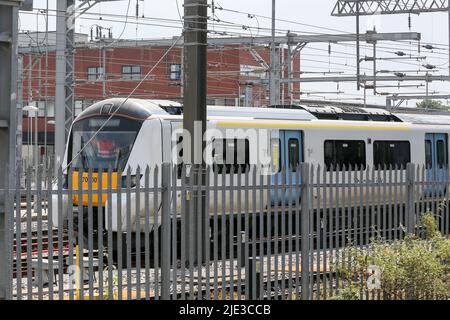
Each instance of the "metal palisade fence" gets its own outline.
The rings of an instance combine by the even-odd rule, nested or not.
[[[23,189],[19,184],[3,191],[7,198],[7,254],[10,268],[6,271],[10,280],[8,295],[11,299],[297,299],[331,299],[349,283],[336,266],[347,262],[344,248],[366,249],[373,239],[400,240],[408,233],[416,233],[420,216],[426,212],[434,212],[441,234],[449,234],[449,209],[447,205],[448,170],[432,171],[409,163],[406,168],[329,168],[303,164],[287,172],[267,173],[267,169],[251,166],[212,168],[167,165],[119,172],[98,168],[80,172],[72,168],[65,173],[60,169],[57,178],[45,177],[40,171],[34,184],[31,170],[19,171],[27,182]]]

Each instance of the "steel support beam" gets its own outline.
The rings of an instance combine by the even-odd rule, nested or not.
[[[448,0],[338,0],[336,3],[331,14],[333,16],[343,17],[348,16],[357,16],[357,3],[360,3],[359,15],[368,15],[405,14],[417,14],[429,12],[444,12],[448,10]]]
[[[429,82],[438,81],[450,81],[450,77],[446,75],[414,75],[410,76],[399,77],[395,76],[377,76],[376,79],[377,82],[395,82],[418,81],[425,81]],[[356,76],[338,76],[334,77],[310,77],[302,78],[284,79],[280,79],[281,83],[288,83],[289,81],[299,83],[308,83],[333,82],[337,83],[340,82],[354,82],[357,80]],[[373,81],[375,77],[371,76],[361,75],[360,80],[362,82],[366,82]],[[268,82],[264,79],[258,80],[254,80],[248,81],[248,83],[257,84],[263,84]]]
[[[0,300],[11,299],[12,270],[11,261],[12,250],[11,221],[11,217],[7,217],[7,190],[10,186],[15,184],[16,174],[15,166],[16,156],[16,134],[17,121],[16,117],[17,97],[17,60],[18,9],[21,1],[0,1],[0,33],[6,36],[10,41],[4,42],[0,42],[0,152],[0,262]]]
[[[73,54],[74,30],[75,25],[74,16],[74,0],[63,0],[57,1],[56,34],[56,72],[55,81],[56,85],[55,92],[55,171],[60,166],[63,160],[67,138],[69,128],[74,116],[74,74],[73,69],[74,65]]]
[[[422,100],[426,99],[431,100],[437,100],[450,99],[450,95],[391,95],[393,96],[388,96],[387,95],[386,100],[396,101],[397,100]]]
[[[276,36],[275,42],[281,44],[293,44],[298,43],[303,45],[307,43],[325,43],[356,42],[356,34],[324,34],[322,35],[312,35],[282,36]],[[208,47],[230,45],[266,45],[271,43],[271,37],[241,37],[219,38],[212,38],[208,39]],[[360,35],[360,41],[403,41],[401,40],[417,41],[421,41],[421,34],[416,32],[402,32],[398,33],[366,33]],[[138,41],[132,40],[125,40],[114,43],[114,47],[135,47],[158,46],[170,46],[174,43],[172,39],[163,39],[159,40],[142,40]],[[96,49],[100,48],[104,44],[95,43],[75,43],[75,49],[82,48]],[[38,47],[28,46],[19,48],[19,53],[23,54],[34,53],[39,53]],[[49,46],[49,52],[56,51],[56,46]],[[183,44],[183,38],[178,42],[181,47]],[[108,45],[109,41],[115,41],[105,39],[105,44]]]
[[[449,76],[450,74],[450,9],[449,0],[338,0],[335,5],[331,14],[332,16],[343,17],[356,16],[358,20],[360,15],[376,15],[399,14],[417,14],[433,12],[447,12],[448,19],[449,55]]]
[[[17,93],[17,106],[16,110],[17,114],[16,119],[17,119],[16,140],[16,168],[18,168],[21,163],[22,157],[23,133],[23,57],[21,54],[18,58],[18,70]]]
[[[308,35],[286,36],[279,36],[275,37],[275,43],[281,44],[294,43],[324,43],[329,42],[333,43],[342,42],[354,42],[357,38],[357,34],[323,34],[321,35]],[[406,40],[417,41],[421,40],[421,34],[416,32],[383,33],[376,33],[371,32],[367,33],[363,33],[359,35],[360,41],[395,41]],[[263,36],[263,37],[216,38],[207,40],[209,45],[248,44],[248,45],[269,44],[272,42],[272,37]]]

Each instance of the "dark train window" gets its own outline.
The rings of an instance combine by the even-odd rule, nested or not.
[[[299,154],[299,143],[298,139],[291,138],[288,142],[289,154],[288,152],[289,160],[289,166],[288,170],[293,171],[291,172],[296,172],[297,167],[300,163]]]
[[[213,141],[213,149],[212,154],[214,163],[213,168],[220,174],[225,173],[230,174],[233,167],[233,173],[238,173],[241,166],[241,173],[246,172],[249,168],[250,161],[249,150],[249,141],[246,139],[218,139]]]
[[[440,140],[438,140],[436,145],[437,161],[438,168],[445,168],[447,163],[445,146],[444,141]]]
[[[431,168],[432,166],[432,147],[431,142],[430,140],[426,140],[425,143],[425,154],[426,166],[427,168]]]
[[[406,168],[407,163],[411,162],[410,145],[410,141],[376,141],[373,143],[374,157],[374,163],[375,169],[380,168],[388,167],[390,166],[395,167]]]
[[[344,165],[347,170],[350,166],[353,168],[357,167],[358,170],[366,168],[366,164],[365,141],[361,140],[326,140],[324,144],[324,160],[327,171],[330,171],[332,166],[334,171],[338,165],[341,171]]]

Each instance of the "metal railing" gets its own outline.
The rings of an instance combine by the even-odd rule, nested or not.
[[[335,267],[347,246],[365,249],[372,239],[401,240],[408,233],[417,234],[418,220],[424,212],[434,212],[441,234],[449,234],[449,210],[447,196],[449,182],[447,170],[431,170],[411,164],[404,168],[330,168],[303,164],[289,172],[267,173],[267,169],[254,166],[232,168],[228,174],[210,167],[204,169],[166,165],[148,168],[115,173],[111,170],[91,169],[84,173],[71,169],[63,174],[61,169],[55,181],[38,173],[38,182],[35,187],[28,182],[26,188],[14,187],[2,191],[7,197],[7,234],[10,286],[7,290],[10,299],[327,299],[334,297],[346,283]],[[20,173],[30,181],[31,169]],[[201,186],[195,185],[195,181],[204,181]]]

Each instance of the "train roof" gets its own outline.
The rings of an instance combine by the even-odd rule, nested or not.
[[[171,105],[164,100],[148,100],[138,99],[112,98],[97,102],[85,109],[77,118],[77,120],[87,117],[101,115],[108,116],[115,112],[118,115],[140,120],[144,120],[153,115],[166,115],[170,114],[162,108],[162,105]]]
[[[236,117],[271,120],[299,120],[303,121],[320,120],[376,121],[383,122],[402,122],[414,124],[431,125],[450,125],[450,113],[445,114],[439,113],[422,113],[415,110],[407,111],[401,111],[392,113],[387,110],[379,108],[364,108],[360,107],[336,106],[293,105],[291,106],[277,106],[264,108],[248,107],[208,106],[208,116],[229,117]],[[77,120],[86,117],[98,115],[111,115],[114,111],[118,115],[124,116],[136,119],[144,120],[153,115],[181,115],[183,107],[180,103],[168,100],[155,100],[116,98],[112,98],[95,103],[83,111],[77,118]]]
[[[299,120],[308,121],[317,119],[314,115],[304,110],[288,109],[266,108],[242,107],[211,106],[208,106],[208,115],[211,116],[238,117],[245,117],[257,119],[289,120]]]
[[[420,114],[396,113],[396,116],[404,122],[413,123],[411,124],[436,125],[450,125],[450,115],[434,114]]]
[[[309,112],[313,115],[319,119],[326,120],[338,120],[361,121],[371,121],[394,122],[402,122],[397,116],[388,111],[384,109],[347,106],[315,105],[310,106],[303,105],[299,105],[298,108]]]

